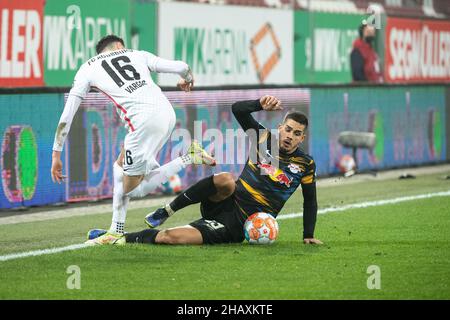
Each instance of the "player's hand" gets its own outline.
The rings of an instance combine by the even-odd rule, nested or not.
[[[182,90],[186,92],[190,92],[194,85],[194,79],[191,80],[193,81],[187,82],[186,80],[182,79],[178,82],[177,86]]]
[[[311,244],[322,245],[323,243],[323,242],[317,239],[313,238],[305,238],[304,240],[303,238],[303,243],[306,244]]]
[[[280,100],[273,96],[268,95],[264,95],[266,96],[261,97],[260,101],[261,107],[262,105],[263,110],[270,111],[283,110],[282,105]]]
[[[66,177],[66,176],[62,174],[62,166],[63,168],[62,162],[60,158],[60,152],[56,151],[54,151],[52,157],[52,163],[51,172],[52,180],[53,182],[57,182],[60,184]]]

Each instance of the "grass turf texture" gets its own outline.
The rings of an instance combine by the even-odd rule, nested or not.
[[[211,246],[169,246],[129,245],[124,247],[106,246],[0,262],[0,299],[450,299],[450,197],[439,197],[368,208],[351,210],[318,216],[316,236],[326,243],[322,246],[307,246],[300,243],[302,218],[280,220],[280,237],[272,246],[251,246],[247,244]],[[110,213],[88,216],[0,226],[0,255],[32,250],[64,246],[84,241],[88,228],[110,226]],[[411,180],[376,181],[320,188],[318,192],[319,207],[338,206],[352,203],[449,190],[450,182],[439,178],[443,175],[430,175]],[[198,206],[192,206],[181,211],[167,221],[167,227],[184,224],[198,218]],[[367,268],[371,265],[378,265],[381,271],[381,290],[367,290]],[[69,290],[66,286],[68,275],[66,270],[72,264],[81,268],[81,290]],[[126,228],[131,231],[144,229],[143,217],[149,210],[129,211]],[[283,213],[299,212],[301,207],[301,195],[298,191],[285,206]]]

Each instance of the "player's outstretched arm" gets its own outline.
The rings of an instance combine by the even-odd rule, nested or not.
[[[146,51],[142,51],[146,57],[148,66],[151,71],[161,73],[167,73],[178,74],[182,79],[178,83],[178,87],[179,87],[186,92],[190,92],[194,85],[194,78],[191,70],[188,64],[182,61],[164,59],[156,56]]]
[[[71,124],[74,116],[76,113],[82,100],[80,97],[73,95],[69,95],[69,96],[57,127],[54,140],[52,156],[52,161],[51,174],[53,182],[61,183],[66,177],[62,173],[62,162],[60,158],[63,147],[66,139],[69,133]]]
[[[63,167],[62,162],[60,158],[61,152],[59,151],[53,151],[52,156],[52,163],[51,172],[52,180],[53,182],[57,182],[60,184],[66,177],[66,176],[62,174],[62,169]]]
[[[304,229],[303,234],[303,242],[306,244],[323,244],[320,240],[314,238],[314,232],[316,223],[317,215],[317,207],[316,186],[316,182],[306,184],[302,184],[302,192],[304,200],[303,209],[303,225]]]
[[[281,110],[283,109],[281,101],[277,98],[274,96],[266,95],[260,98],[260,103],[263,110],[268,111],[276,111]]]
[[[259,122],[254,119],[251,113],[262,110],[262,108],[259,100],[249,100],[247,101],[241,101],[235,102],[232,106],[232,112],[234,116],[238,122],[245,131],[252,129],[256,130],[265,129]]]
[[[83,99],[90,90],[90,85],[89,76],[84,68],[82,66],[76,74],[72,89],[71,89],[62,114],[57,127],[54,140],[52,156],[52,161],[51,174],[53,182],[61,183],[65,177],[62,173],[63,166],[60,157],[66,139],[69,133],[72,121]]]
[[[191,81],[187,81],[186,79],[180,79],[177,85],[180,89],[186,92],[190,92],[192,89],[194,85],[194,80],[192,76],[191,80],[192,79]]]
[[[156,64],[156,72],[173,73],[178,74],[181,78],[178,83],[177,86],[181,89],[186,92],[190,92],[194,85],[194,78],[191,70],[189,66],[185,63],[181,61],[173,61],[159,58]]]
[[[245,131],[252,129],[256,130],[265,129],[259,122],[255,120],[250,113],[263,110],[268,111],[282,110],[281,101],[275,97],[266,95],[257,100],[253,100],[239,101],[232,105],[232,110],[233,114],[238,122]]]

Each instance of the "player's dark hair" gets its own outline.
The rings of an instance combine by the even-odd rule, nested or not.
[[[124,47],[124,43],[123,39],[115,35],[107,35],[99,40],[96,46],[96,50],[97,54],[100,54],[106,47],[112,43],[116,42],[120,42]]]
[[[293,112],[291,112],[285,115],[283,122],[284,123],[288,120],[290,119],[296,122],[305,126],[305,130],[307,129],[308,125],[308,120],[306,116],[303,113],[295,111]]]

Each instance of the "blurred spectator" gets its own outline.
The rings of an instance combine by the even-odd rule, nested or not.
[[[373,47],[374,39],[375,41],[376,30],[374,26],[366,23],[364,20],[359,29],[359,38],[353,42],[353,47],[350,58],[353,81],[383,82],[383,78],[381,73],[378,56]]]

